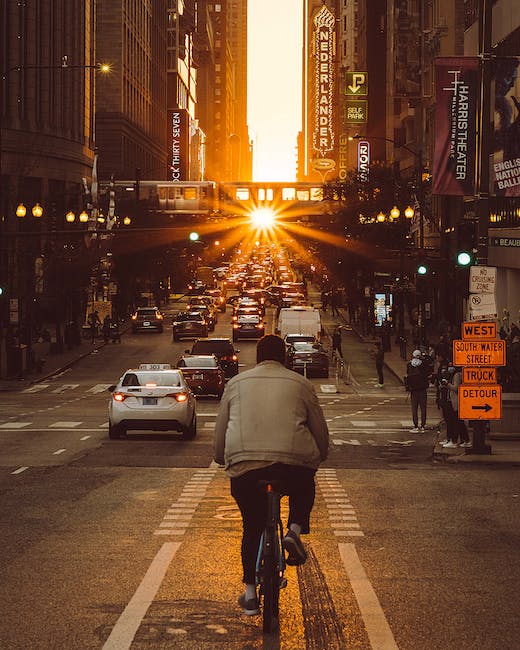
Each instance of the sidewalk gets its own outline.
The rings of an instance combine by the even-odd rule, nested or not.
[[[458,448],[446,449],[437,443],[438,437],[436,438],[433,453],[434,459],[444,462],[453,463],[472,463],[482,465],[520,465],[520,436],[516,439],[509,434],[502,434],[495,432],[487,436],[487,443],[491,445],[491,454],[482,455],[473,453],[471,448],[465,449]],[[411,357],[412,349],[407,350],[407,359],[401,359],[399,347],[392,338],[391,349],[385,353],[384,362],[386,370],[390,371],[402,384],[406,373],[407,362]],[[367,356],[376,341],[381,341],[379,337],[363,335],[357,325],[350,322],[345,309],[339,308],[340,316],[338,320],[344,324],[349,326],[355,334],[367,346]],[[315,296],[314,305],[320,303],[319,295]],[[327,324],[325,330],[328,336]]]

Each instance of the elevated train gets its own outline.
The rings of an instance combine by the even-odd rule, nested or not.
[[[136,180],[125,181],[113,181],[116,203],[120,200],[138,199],[146,203],[149,209],[169,215],[205,215],[209,216],[221,214],[243,216],[258,208],[268,208],[285,218],[304,219],[309,216],[323,213],[326,207],[323,197],[323,185],[314,183],[296,182],[227,182],[217,183],[213,181],[168,181]],[[100,182],[101,191],[109,192],[110,182]]]

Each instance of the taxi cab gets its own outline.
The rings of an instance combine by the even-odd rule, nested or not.
[[[128,430],[144,430],[163,431],[174,430],[180,432],[184,440],[193,439],[196,434],[196,399],[181,371],[172,368],[170,364],[148,363],[141,364],[137,369],[127,369],[117,383],[107,388],[112,394],[108,405],[109,423],[109,438],[116,439],[125,435]]]

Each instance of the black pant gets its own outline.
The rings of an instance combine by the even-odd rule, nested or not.
[[[446,423],[447,435],[447,439],[455,443],[462,442],[469,442],[469,434],[464,420],[459,420],[458,415],[458,411],[455,411],[450,401],[446,406],[443,407],[443,413]]]
[[[426,423],[427,411],[427,390],[425,389],[411,391],[411,402],[412,416],[414,427],[418,427],[418,414],[419,408],[421,413],[421,422],[420,426],[424,427]]]
[[[383,384],[384,383],[383,370],[383,365],[381,364],[376,364],[376,368],[378,375],[378,380],[379,384]]]
[[[333,354],[335,350],[337,350],[339,355],[343,360],[343,356],[341,343],[339,344],[333,344]]]
[[[261,535],[264,529],[267,515],[267,499],[264,488],[258,484],[258,480],[274,479],[283,481],[283,493],[289,497],[289,514],[287,528],[291,523],[300,524],[303,533],[308,533],[310,529],[310,514],[315,500],[315,488],[314,477],[316,470],[307,467],[278,463],[271,466],[252,471],[235,478],[231,478],[231,492],[241,512],[243,524],[243,532],[241,550],[243,573],[243,583],[248,584],[254,584],[257,554]]]

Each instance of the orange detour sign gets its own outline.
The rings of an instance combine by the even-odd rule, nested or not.
[[[459,408],[458,415],[460,419],[479,420],[496,420],[502,418],[501,385],[471,386],[460,385],[458,393],[458,402]]]
[[[485,368],[469,367],[462,367],[462,383],[465,384],[477,385],[486,384],[497,384],[497,369],[494,367]]]
[[[471,321],[462,323],[462,338],[465,340],[480,340],[497,339],[497,324],[494,322],[485,322]]]
[[[463,340],[453,340],[453,361],[456,366],[501,366],[505,365],[505,358],[506,346],[504,340],[475,341]]]

